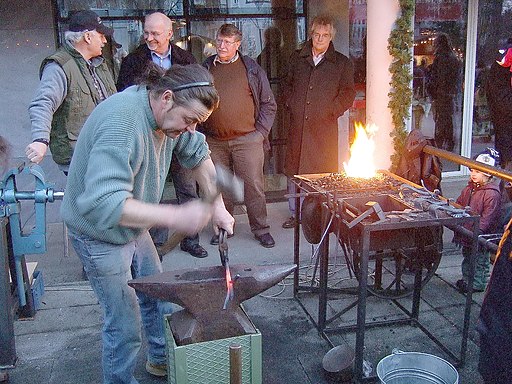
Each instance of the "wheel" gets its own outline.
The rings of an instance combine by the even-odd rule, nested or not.
[[[442,228],[434,227],[423,228],[419,240],[423,245],[422,250],[418,247],[413,247],[393,249],[389,249],[370,252],[368,264],[368,270],[367,291],[378,297],[389,299],[396,299],[406,297],[413,293],[415,277],[416,273],[421,272],[421,288],[430,280],[435,273],[439,265],[441,259],[442,233]],[[352,259],[356,278],[360,281],[360,253],[352,251]]]

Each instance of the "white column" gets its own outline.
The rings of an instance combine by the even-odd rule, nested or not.
[[[400,13],[399,0],[368,0],[367,5],[367,73],[366,96],[366,117],[367,123],[373,123],[379,128],[374,139],[376,143],[375,164],[377,169],[389,169],[391,162],[390,157],[393,152],[393,145],[390,133],[393,129],[391,112],[388,106],[391,76],[389,69],[392,59],[387,49],[389,36]]]

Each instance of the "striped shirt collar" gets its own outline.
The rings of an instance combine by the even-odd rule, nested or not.
[[[161,67],[166,70],[170,68],[172,64],[171,57],[171,48],[169,47],[168,53],[165,55],[160,55],[153,51],[151,51],[151,55],[152,59],[153,62]]]

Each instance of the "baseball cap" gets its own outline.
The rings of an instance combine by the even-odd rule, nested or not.
[[[69,31],[75,32],[90,31],[95,30],[100,33],[106,36],[112,36],[114,32],[110,27],[105,26],[100,18],[94,11],[88,10],[84,10],[75,13],[71,15],[69,23]]]

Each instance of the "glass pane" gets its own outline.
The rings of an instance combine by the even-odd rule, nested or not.
[[[501,165],[506,166],[511,159],[512,153],[512,136],[509,131],[510,119],[512,115],[512,103],[511,74],[508,67],[502,67],[495,61],[500,58],[498,49],[504,46],[510,36],[512,13],[510,2],[506,1],[480,1],[478,16],[479,20],[477,42],[477,53],[475,75],[474,105],[472,141],[472,157],[486,148],[496,146],[501,153],[502,160]],[[499,103],[500,99],[505,100],[505,103]]]
[[[292,16],[296,13],[303,13],[303,1],[283,0],[189,0],[189,9],[190,15],[234,15],[255,14],[268,15],[272,14],[274,9],[279,9],[280,12],[291,12]]]
[[[147,14],[150,10],[160,11],[170,16],[183,16],[183,0],[93,0],[58,0],[59,15],[64,18],[68,17],[69,12],[88,8],[95,11],[102,17],[106,17],[141,16]]]
[[[415,128],[419,128],[426,136],[435,138],[438,147],[459,154],[461,150],[462,136],[463,87],[464,79],[465,52],[467,20],[467,0],[449,2],[436,0],[416,3],[414,37],[414,50],[413,89],[414,93],[412,121]],[[459,169],[459,165],[443,160],[443,171],[453,171]]]
[[[242,43],[240,47],[241,52],[255,59],[261,51],[263,46],[263,35],[265,30],[272,25],[272,20],[268,18],[260,18],[242,19],[227,18],[222,19],[203,21],[191,21],[190,26],[190,37],[191,41],[198,40],[192,43],[192,50],[196,58],[201,58],[200,62],[204,61],[205,58],[216,52],[214,43],[217,31],[220,26],[225,23],[230,23],[234,24],[242,31],[243,35]]]
[[[354,127],[354,123],[359,122],[365,124],[366,120],[366,59],[367,9],[366,1],[356,0],[352,0],[350,3],[349,16],[350,14],[349,25],[350,30],[349,53],[354,66],[354,78],[356,93],[354,103],[350,110],[349,135],[352,142]]]

